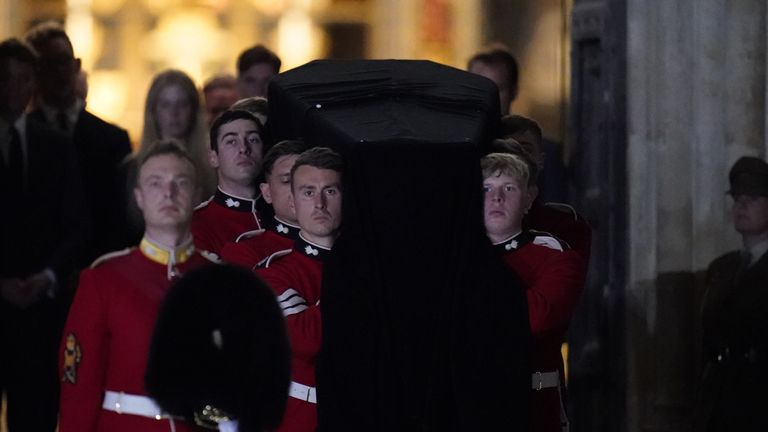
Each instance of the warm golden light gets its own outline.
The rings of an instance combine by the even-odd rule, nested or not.
[[[189,74],[197,83],[201,82],[210,73],[206,69],[206,65],[212,62],[228,62],[235,56],[229,49],[232,45],[227,34],[219,28],[218,20],[205,8],[189,8],[170,11],[164,14],[158,23],[157,29],[148,35],[143,42],[145,55],[149,60],[158,64],[163,68],[174,68],[182,70]]]
[[[283,70],[287,70],[305,63],[319,57],[321,48],[323,44],[323,33],[316,27],[311,19],[305,11],[300,9],[293,9],[283,14],[278,23],[277,36],[277,49],[281,56],[283,63]]]
[[[127,102],[129,82],[124,73],[116,71],[97,70],[93,72],[89,73],[88,79],[89,83],[89,91],[87,101],[88,110],[105,119],[116,122],[123,116]]]
[[[76,56],[80,58],[85,69],[90,69],[95,60],[95,56],[97,51],[94,42],[94,25],[90,0],[69,0],[67,5],[68,11],[68,15],[66,23],[66,31],[69,36],[74,48]]]

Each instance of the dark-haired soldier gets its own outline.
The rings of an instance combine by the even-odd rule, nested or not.
[[[258,44],[242,52],[237,60],[237,76],[240,98],[254,97],[255,96],[266,97],[269,81],[280,72],[281,62],[280,58],[273,52],[263,45]]]
[[[194,162],[181,147],[172,142],[157,142],[139,161],[137,185],[133,192],[145,222],[145,231],[140,246],[104,255],[81,274],[79,286],[64,329],[60,355],[61,385],[59,428],[61,432],[197,431],[194,425],[165,415],[153,400],[147,397],[144,380],[150,341],[159,307],[173,279],[183,273],[211,262],[195,248],[189,229],[193,206],[200,191],[196,179]]]
[[[32,48],[17,38],[0,42],[0,200],[4,203],[0,216],[0,340],[4,341],[0,361],[0,394],[5,393],[7,401],[7,422],[9,431],[54,431],[56,423],[58,385],[56,373],[56,352],[68,290],[68,280],[85,254],[88,218],[76,158],[69,140],[46,125],[25,114],[24,110],[32,98],[38,57]]]
[[[255,117],[248,112],[227,110],[216,119],[211,127],[210,138],[209,163],[217,170],[218,188],[214,195],[195,209],[191,227],[197,247],[218,255],[225,244],[236,240],[239,235],[249,231],[262,229],[257,207],[258,193],[256,185],[256,179],[261,170],[263,145],[261,137],[261,125]]]
[[[292,250],[283,256],[273,256],[267,261],[266,268],[258,270],[258,274],[270,285],[277,295],[285,317],[292,349],[292,379],[286,411],[282,424],[277,430],[281,432],[312,432],[317,428],[317,402],[315,366],[321,343],[321,317],[320,306],[323,265],[340,231],[341,219],[343,162],[338,154],[326,148],[318,147],[306,151],[296,161],[291,171],[292,202],[300,228],[299,238],[295,242]]]
[[[266,224],[266,229],[248,232],[243,234],[233,243],[226,244],[222,249],[221,257],[225,261],[252,268],[274,253],[283,250],[290,249],[298,237],[299,227],[291,201],[291,170],[297,158],[308,148],[304,141],[286,140],[276,144],[267,152],[264,158],[264,172],[265,182],[260,184],[262,196],[267,203],[271,204],[274,210],[274,219]]]

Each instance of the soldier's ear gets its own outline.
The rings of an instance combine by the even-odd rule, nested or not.
[[[268,183],[260,183],[259,186],[261,193],[262,196],[267,203],[272,204],[272,202],[271,191]]]
[[[208,159],[209,163],[214,169],[218,169],[219,165],[219,161],[217,152],[213,149],[209,149],[208,152]]]
[[[133,189],[134,198],[139,209],[143,210],[144,208],[143,196],[141,193],[140,189],[137,187]]]

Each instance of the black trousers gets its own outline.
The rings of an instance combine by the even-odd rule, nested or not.
[[[0,299],[0,384],[7,400],[7,417],[8,432],[54,432],[57,423],[59,390],[58,361],[58,350],[65,312],[62,300],[45,298],[26,309],[22,310]]]

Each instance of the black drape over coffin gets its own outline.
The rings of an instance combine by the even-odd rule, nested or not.
[[[318,60],[276,76],[269,88],[270,130],[276,140],[303,136],[311,145],[328,146],[343,154],[346,163],[342,234],[334,247],[334,258],[326,266],[323,289],[323,346],[317,366],[320,429],[324,431],[525,430],[530,379],[527,365],[530,340],[525,297],[514,276],[496,259],[484,234],[479,157],[496,127],[499,116],[497,88],[487,79],[432,62],[393,60],[343,61]]]

